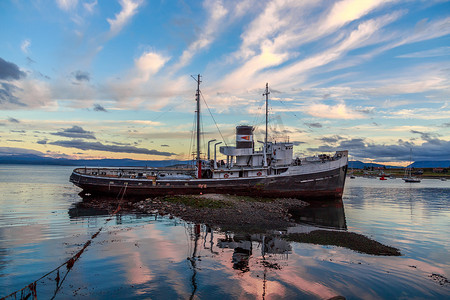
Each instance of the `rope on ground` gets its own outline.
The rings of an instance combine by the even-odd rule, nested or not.
[[[20,292],[20,300],[24,300],[32,298],[33,299],[37,299],[37,286],[38,282],[44,278],[48,277],[52,274],[56,272],[56,276],[54,280],[56,283],[56,288],[53,296],[51,299],[55,298],[67,276],[72,269],[75,263],[80,257],[86,249],[92,242],[100,233],[104,227],[100,227],[96,233],[91,236],[91,237],[83,246],[77,253],[60,265],[29,284],[21,289],[14,292],[4,297],[0,298],[0,300],[5,300],[14,297],[16,300]],[[116,209],[105,221],[104,225],[106,225],[112,218],[115,215],[121,210],[121,205],[127,189],[127,184],[125,184],[125,188],[123,190],[123,194],[121,189],[116,199],[118,199],[122,192],[122,195]],[[66,271],[61,281],[60,272],[64,272],[63,266],[66,266]]]

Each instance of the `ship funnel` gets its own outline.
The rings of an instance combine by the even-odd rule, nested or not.
[[[253,149],[253,126],[243,125],[245,126],[237,126],[236,129],[236,148],[239,149],[246,149],[248,148]]]

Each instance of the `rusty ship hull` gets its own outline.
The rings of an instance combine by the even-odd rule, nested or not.
[[[188,195],[212,193],[262,197],[284,197],[297,198],[305,200],[322,199],[328,199],[333,200],[342,197],[348,164],[337,168],[320,172],[302,174],[278,175],[270,175],[261,177],[216,179],[183,179],[179,180],[167,179],[118,178],[87,175],[82,173],[86,168],[75,169],[70,178],[70,182],[83,189],[82,194],[139,197],[150,197],[170,195]]]

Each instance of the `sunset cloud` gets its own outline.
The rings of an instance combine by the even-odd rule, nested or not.
[[[159,150],[154,150],[143,148],[139,148],[131,146],[107,145],[103,144],[99,142],[87,142],[80,140],[74,139],[76,140],[64,141],[58,141],[46,143],[53,145],[70,148],[75,148],[83,150],[90,150],[111,152],[122,153],[126,153],[143,154],[161,156],[167,156],[167,157],[171,156],[176,155],[175,153],[158,151]]]
[[[95,139],[95,137],[92,132],[84,130],[82,127],[76,125],[69,128],[55,133],[51,133],[54,135],[66,137],[75,138],[94,139]]]

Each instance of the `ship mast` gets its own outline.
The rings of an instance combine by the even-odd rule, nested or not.
[[[200,134],[201,136],[200,129],[200,91],[199,87],[201,82],[200,78],[200,74],[198,74],[196,79],[192,76],[197,83],[196,99],[197,105],[196,113],[197,129],[196,135],[197,139],[197,144],[196,163],[198,172],[197,177],[197,178],[201,178],[201,168],[200,147]]]
[[[265,127],[265,131],[264,150],[264,166],[267,167],[267,161],[266,157],[267,153],[268,133],[268,96],[270,93],[268,87],[268,83],[266,83],[266,89],[264,94],[262,95],[265,96],[266,96],[266,102]]]

